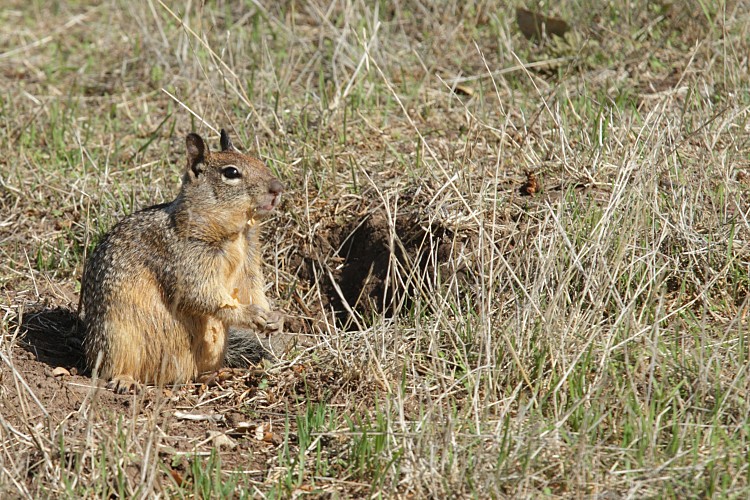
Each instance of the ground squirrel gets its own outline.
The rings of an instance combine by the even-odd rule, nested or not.
[[[284,187],[261,161],[241,153],[235,148],[226,132],[221,130],[221,151],[211,152],[200,135],[192,133],[186,137],[187,161],[180,192],[174,201],[140,210],[123,219],[103,238],[87,261],[83,273],[80,310],[84,328],[84,346],[89,367],[110,382],[106,386],[118,392],[127,392],[143,383],[163,384],[189,382],[201,373],[241,364],[244,357],[256,361],[263,350],[257,340],[257,331],[269,333],[282,330],[283,314],[271,310],[264,291],[258,221],[278,205]]]

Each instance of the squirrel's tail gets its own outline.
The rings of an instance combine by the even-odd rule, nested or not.
[[[248,329],[230,327],[228,331],[228,337],[227,346],[224,363],[225,367],[236,368],[245,368],[250,364],[257,363],[264,359],[273,359],[271,352],[264,345],[264,343],[255,331]]]

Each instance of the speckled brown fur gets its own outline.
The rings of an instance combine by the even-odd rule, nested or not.
[[[263,163],[236,150],[222,129],[222,151],[210,152],[200,135],[190,134],[187,138],[187,163],[180,192],[173,202],[144,209],[125,218],[106,235],[86,262],[82,283],[81,308],[85,331],[84,344],[89,365],[117,391],[126,391],[141,383],[167,384],[192,381],[199,373],[219,369],[227,357],[236,361],[243,353],[226,353],[229,332],[276,331],[282,328],[282,314],[271,311],[264,290],[257,220],[271,211],[278,202],[283,187]],[[236,342],[232,345],[256,345],[252,342]],[[257,357],[257,351],[247,356]]]

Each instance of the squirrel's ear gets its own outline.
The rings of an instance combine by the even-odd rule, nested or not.
[[[197,177],[201,171],[201,165],[205,162],[205,158],[208,151],[204,141],[198,134],[191,133],[186,137],[187,161],[188,169]]]
[[[226,151],[230,150],[237,151],[232,142],[227,132],[223,129],[221,129],[220,134],[220,143],[222,151]]]

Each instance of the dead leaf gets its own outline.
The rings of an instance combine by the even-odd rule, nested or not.
[[[267,443],[277,445],[281,443],[282,441],[280,436],[272,432],[266,432],[263,437],[263,441]]]
[[[59,230],[62,229],[69,229],[72,227],[73,221],[72,221],[68,219],[63,219],[65,220],[56,220],[55,223],[55,228]]]
[[[265,426],[264,424],[260,424],[256,426],[255,431],[255,439],[259,441],[262,441],[265,433]]]
[[[177,470],[171,469],[170,470],[170,474],[172,478],[178,486],[182,486],[184,482],[184,480],[182,476]]]
[[[266,424],[259,424],[255,429],[255,440],[262,441],[270,444],[279,445],[282,441],[281,436],[271,431],[270,430],[270,425]]]
[[[208,436],[217,448],[233,449],[238,446],[237,442],[230,437],[224,433],[219,431],[208,431]]]
[[[232,432],[235,434],[248,434],[257,427],[256,424],[249,422],[244,421],[236,423]]]
[[[517,23],[523,35],[530,40],[540,40],[546,37],[553,36],[563,37],[569,29],[568,25],[564,20],[545,16],[522,8],[516,8],[516,17]]]
[[[541,190],[541,185],[533,172],[527,172],[527,179],[520,189],[522,195],[532,196],[536,193]]]
[[[457,84],[454,88],[454,93],[458,95],[473,96],[474,92],[473,88],[466,85],[461,84]]]
[[[192,414],[180,411],[175,411],[174,415],[177,419],[195,421],[205,421],[220,422],[224,420],[224,415],[218,414]]]

